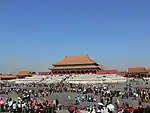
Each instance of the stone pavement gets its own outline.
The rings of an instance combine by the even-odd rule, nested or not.
[[[73,105],[75,102],[74,103],[74,98],[79,95],[82,95],[80,94],[79,94],[71,92],[65,92],[61,93],[55,93],[46,97],[42,98],[37,98],[38,101],[48,100],[55,99],[57,98],[60,102],[60,104],[63,104],[65,106]],[[128,99],[124,99],[118,98],[120,102],[120,104],[125,103],[126,103],[126,102],[135,107],[138,105],[138,101],[137,100],[133,100],[131,97]],[[150,89],[150,85],[145,85],[142,81],[138,83],[133,82],[129,82],[132,84],[133,88],[144,88],[149,87]],[[8,97],[10,97],[14,99],[15,100],[17,100],[17,96],[18,98],[17,94],[13,93],[9,93],[8,95],[0,95],[0,97],[4,98],[5,100]],[[124,90],[124,87],[127,85],[124,83],[120,84],[115,84],[115,87],[112,89],[117,90]],[[81,104],[82,108],[84,106],[94,105],[96,104],[100,101],[100,97],[98,96],[97,102],[90,103],[88,102],[82,102]],[[113,101],[114,104],[116,102],[116,98],[114,98]],[[143,104],[146,106],[149,104],[145,103]],[[68,99],[68,96],[72,97],[70,98],[72,99]]]

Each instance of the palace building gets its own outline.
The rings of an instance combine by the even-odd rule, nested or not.
[[[19,74],[0,74],[0,80],[10,80],[15,79],[28,77],[32,77],[33,74],[35,74],[35,72],[24,71],[20,71],[20,72],[17,73]]]
[[[141,78],[146,77],[144,78],[150,77],[150,69],[148,69],[144,67],[136,67],[134,68],[128,68],[128,71],[125,75],[125,77],[134,78]]]
[[[8,74],[1,74],[0,76],[0,80],[9,80],[16,79],[18,77],[16,75]]]
[[[86,56],[72,56],[70,57],[66,56],[65,58],[58,62],[52,65],[52,68],[49,69],[51,70],[53,74],[86,74],[90,73],[95,74],[101,70],[103,70],[103,67],[101,66],[91,59],[90,59],[88,55],[84,55]]]

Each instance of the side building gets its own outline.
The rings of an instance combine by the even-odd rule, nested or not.
[[[72,56],[70,57],[66,56],[65,58],[58,62],[52,65],[52,66],[53,67],[48,69],[51,70],[53,74],[88,74],[90,73],[95,74],[101,70],[103,70],[102,66],[101,66],[91,59],[90,59],[88,55],[84,55],[86,56]]]
[[[144,67],[136,67],[134,68],[128,68],[128,71],[125,75],[125,77],[132,78],[145,78],[150,77],[150,69],[148,69]]]

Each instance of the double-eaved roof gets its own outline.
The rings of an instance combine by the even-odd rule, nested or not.
[[[89,55],[84,55],[86,56],[73,56],[69,57],[67,56],[62,60],[58,62],[57,61],[54,65],[53,63],[53,66],[62,65],[72,65],[85,64],[98,64],[87,56]]]
[[[102,67],[94,61],[91,59],[90,59],[88,55],[84,55],[86,56],[69,56],[71,57],[66,56],[65,58],[58,62],[52,65],[54,66],[50,69],[55,70],[59,69],[58,70],[65,69],[69,70],[72,69],[102,69]]]

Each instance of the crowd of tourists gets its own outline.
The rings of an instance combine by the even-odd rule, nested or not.
[[[94,85],[84,84],[72,84],[66,83],[60,82],[62,83],[52,84],[42,84],[38,83],[22,84],[15,84],[3,85],[3,89],[1,90],[4,90],[6,95],[10,93],[14,93],[18,95],[18,98],[16,99],[9,98],[5,99],[1,98],[0,103],[0,111],[3,112],[7,112],[8,111],[12,113],[56,113],[61,110],[65,108],[71,113],[135,113],[138,111],[142,112],[145,106],[142,104],[147,100],[148,100],[150,95],[149,90],[148,88],[141,89],[137,88],[133,88],[131,84],[128,84],[124,86],[123,90],[119,90],[119,89],[115,90],[115,85],[101,84]],[[73,97],[73,104],[69,105],[64,105],[64,103],[60,103],[60,102],[59,98],[55,98],[54,100],[44,100],[44,97],[50,96],[55,93],[62,93],[65,92],[74,92],[77,94],[76,97]],[[128,103],[123,102],[123,104],[119,101],[119,97],[123,99],[125,99],[132,98],[132,99],[137,101],[138,102],[138,106],[133,106]],[[82,103],[93,103],[91,106],[91,104],[87,106],[83,106]],[[68,94],[68,100],[72,100],[72,96]],[[37,100],[40,99],[41,101]]]

